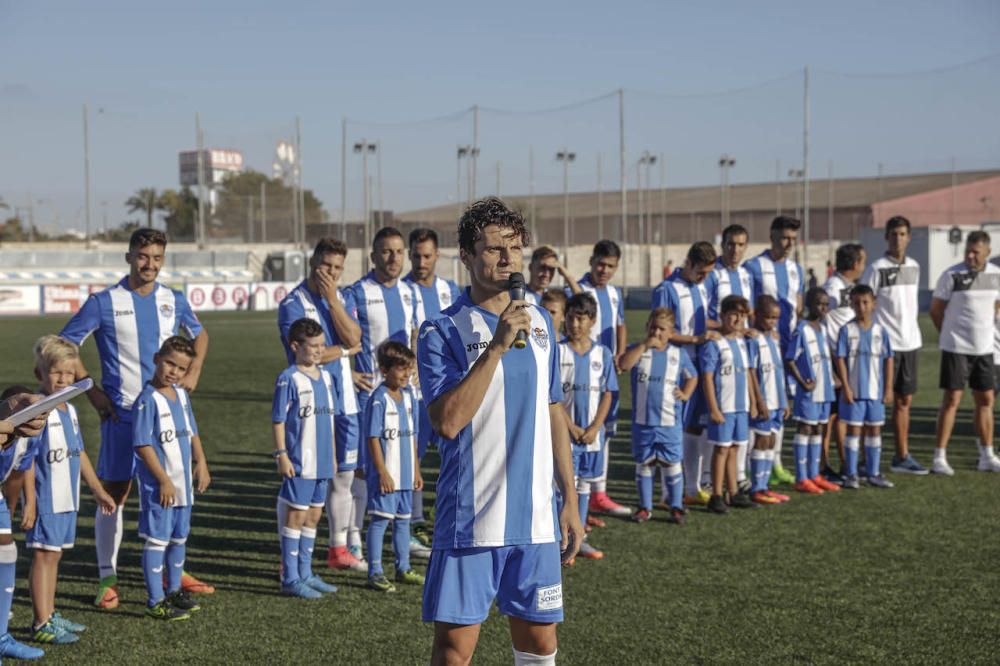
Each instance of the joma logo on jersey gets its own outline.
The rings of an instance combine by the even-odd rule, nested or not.
[[[479,341],[481,342],[468,343],[466,346],[467,352],[471,352],[482,349],[486,349],[489,345],[489,341]]]
[[[116,317],[133,316],[135,311],[131,310],[114,310],[112,314]]]
[[[378,298],[375,298],[371,299],[366,299],[366,303],[369,305],[375,305],[384,304],[384,299]]]

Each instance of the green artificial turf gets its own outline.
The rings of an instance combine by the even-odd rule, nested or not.
[[[580,561],[564,575],[566,621],[559,630],[561,664],[767,663],[996,663],[1000,655],[1000,506],[1000,476],[976,473],[968,399],[963,405],[949,457],[957,472],[955,478],[891,476],[898,486],[889,492],[872,489],[821,497],[795,496],[789,504],[719,517],[694,509],[683,529],[666,523],[662,511],[643,526],[612,519],[590,539],[607,554],[602,561]],[[274,508],[279,481],[271,458],[270,409],[273,381],[284,365],[273,313],[215,313],[202,316],[211,338],[207,365],[193,403],[214,478],[211,489],[196,501],[186,569],[219,587],[190,621],[168,624],[145,619],[135,497],[128,504],[120,561],[122,605],[115,611],[97,611],[90,604],[96,589],[92,501],[85,489],[76,548],[64,555],[57,602],[64,615],[90,626],[78,645],[47,647],[46,663],[176,664],[183,663],[291,663],[426,664],[433,631],[420,621],[420,589],[403,587],[393,596],[366,591],[362,574],[328,572],[320,555],[325,552],[325,521],[317,545],[317,570],[341,588],[337,594],[312,602],[278,596],[278,552]],[[31,344],[39,335],[60,330],[63,317],[0,320],[0,386],[21,382],[32,384]],[[925,322],[927,350],[921,354],[920,389],[914,413],[912,449],[919,461],[929,465],[937,403],[937,354]],[[636,501],[626,425],[612,444],[610,493],[623,504]],[[512,663],[506,622],[494,611],[482,631],[475,664]],[[12,632],[24,641],[31,614],[27,590],[28,554],[21,546]],[[95,413],[83,399],[78,404],[89,454],[96,461],[99,440]],[[631,340],[639,336],[645,312],[628,312]],[[99,374],[93,341],[83,346],[89,369]],[[435,453],[425,459],[425,478],[433,491]],[[622,417],[627,420],[630,400],[627,377],[623,377]],[[887,471],[893,437],[886,435],[883,469]]]

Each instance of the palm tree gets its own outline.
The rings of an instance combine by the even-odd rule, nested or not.
[[[138,191],[126,200],[125,204],[128,208],[128,213],[134,213],[138,211],[146,212],[148,228],[153,226],[153,215],[156,209],[161,208],[157,199],[157,193],[155,188],[140,188]]]

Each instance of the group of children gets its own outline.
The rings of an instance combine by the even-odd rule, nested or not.
[[[630,373],[633,406],[631,436],[639,503],[631,519],[642,524],[652,518],[655,471],[658,466],[663,486],[661,506],[669,512],[669,522],[684,524],[687,513],[686,504],[702,503],[697,496],[684,496],[684,426],[707,414],[707,441],[712,446],[710,491],[705,503],[709,512],[724,514],[730,509],[785,503],[791,498],[770,488],[775,444],[789,415],[798,423],[793,440],[796,491],[812,494],[859,488],[862,477],[871,487],[892,488],[892,484],[880,474],[881,427],[885,419],[884,403],[891,401],[892,354],[887,332],[873,318],[875,295],[866,284],[852,288],[849,299],[856,318],[841,328],[838,339],[830,345],[823,329],[830,302],[824,289],[812,288],[805,295],[806,316],[798,326],[783,357],[777,329],[782,310],[773,296],[760,295],[753,304],[734,294],[721,299],[717,314],[720,327],[706,335],[703,344],[679,343],[675,325],[676,313],[668,307],[654,308],[647,319],[645,339],[625,349],[616,366],[610,350],[590,338],[595,315],[595,300],[586,293],[569,296],[557,288],[543,293],[539,304],[551,314],[555,327],[567,336],[560,344],[560,361],[567,423],[571,436],[581,518],[587,524],[589,485],[600,473],[606,421],[613,393],[618,390],[616,370]],[[848,428],[841,453],[843,484],[832,483],[820,474],[825,429],[833,411]],[[604,554],[585,541],[578,556],[597,559]],[[864,440],[864,472],[858,472],[862,436]],[[841,387],[838,405],[833,386]],[[590,525],[601,524],[592,516]]]

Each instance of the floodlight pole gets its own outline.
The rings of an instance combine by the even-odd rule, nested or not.
[[[479,150],[479,146],[478,142],[479,136],[479,105],[473,105],[473,136],[471,161],[470,201],[475,200],[477,185],[477,165]]]
[[[90,175],[89,136],[88,113],[88,108],[85,103],[83,106],[83,133],[84,155],[84,178],[85,200],[85,243],[89,242],[91,233],[91,198]]]
[[[810,126],[809,89],[809,69],[807,65],[804,69],[803,100],[803,161],[802,172],[803,194],[803,227],[804,231],[802,243],[803,249],[803,265],[808,264],[808,247],[810,240],[810,208],[809,175],[809,134]]]
[[[306,244],[306,223],[304,193],[302,167],[301,128],[300,116],[296,116],[296,169],[298,190],[297,203],[299,211],[300,233],[300,242],[304,250]]]
[[[346,229],[346,207],[347,185],[347,126],[348,122],[346,116],[342,118],[342,134],[341,157],[341,205],[340,209],[341,239],[346,243],[347,238]]]
[[[204,184],[203,135],[200,123],[200,114],[196,112],[195,122],[196,126],[197,168],[198,212],[198,242],[199,248],[205,248],[205,227]]]
[[[598,211],[597,216],[598,240],[604,240],[603,203],[602,172],[602,156],[598,152],[597,159],[597,205]]]
[[[568,182],[568,171],[569,163],[575,160],[575,153],[570,152],[565,147],[564,149],[556,154],[556,159],[563,162],[563,234],[564,260],[568,266],[569,260],[569,205]]]
[[[534,170],[534,157],[533,146],[529,146],[529,198],[530,202],[529,206],[530,212],[531,225],[532,245],[537,247],[538,243],[536,216],[535,181]]]

